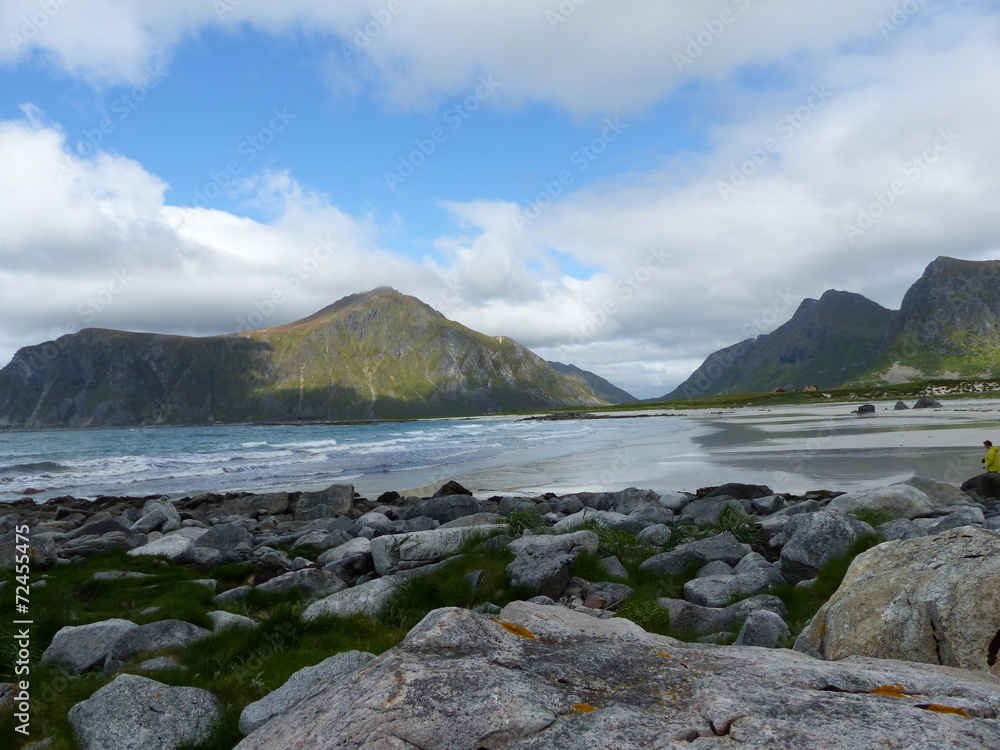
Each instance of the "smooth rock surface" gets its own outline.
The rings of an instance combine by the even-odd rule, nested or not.
[[[832,499],[826,508],[844,513],[850,513],[862,510],[873,510],[884,511],[897,518],[906,518],[910,519],[930,515],[934,506],[927,494],[913,486],[905,484],[899,484],[847,493]]]
[[[990,676],[931,667],[869,659],[848,663],[825,663],[788,650],[705,646],[649,634],[625,619],[604,620],[558,607],[516,602],[505,607],[495,622],[462,609],[433,610],[412,630],[402,644],[261,727],[238,744],[238,750],[325,750],[337,748],[472,750],[479,748],[593,750],[736,748],[743,750],[866,749],[876,748],[982,750],[1000,745],[1000,682]],[[899,698],[885,693],[889,685],[898,686]]]
[[[41,664],[55,664],[73,676],[103,664],[108,654],[120,637],[139,626],[131,621],[117,618],[78,626],[66,626],[57,631],[50,644],[41,657]]]

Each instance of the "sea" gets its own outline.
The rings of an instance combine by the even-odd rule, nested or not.
[[[766,484],[776,492],[802,493],[811,489],[851,490],[891,483],[915,474],[956,484],[981,471],[982,439],[1000,440],[1000,401],[948,401],[941,410],[893,411],[891,403],[877,403],[877,413],[864,418],[851,413],[857,405],[842,403],[703,411],[636,411],[583,419],[547,420],[505,416],[321,425],[216,425],[212,426],[0,431],[0,504],[28,496],[36,501],[67,495],[78,497],[167,495],[175,498],[203,493],[315,490],[337,483],[353,484],[358,492],[373,498],[390,489],[406,494],[429,494],[443,482],[453,478],[478,495],[615,490],[633,486],[665,492],[696,489],[732,481]]]

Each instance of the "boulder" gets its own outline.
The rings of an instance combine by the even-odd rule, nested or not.
[[[284,491],[266,494],[254,494],[226,500],[219,507],[220,515],[235,515],[244,517],[253,518],[263,515],[274,515],[283,513],[287,511],[290,503],[288,492]]]
[[[327,550],[318,556],[317,561],[320,564],[325,565],[350,556],[361,554],[371,557],[371,540],[364,537],[358,537],[345,543],[333,548]]]
[[[600,619],[563,608],[515,601],[504,608],[495,621],[467,610],[450,608],[430,612],[399,645],[345,679],[339,679],[243,739],[237,750],[303,750],[307,748],[561,748],[565,750],[738,747],[744,750],[784,750],[832,747],[845,750],[892,747],[904,750],[945,747],[969,750],[1000,746],[1000,685],[970,674],[917,665],[869,659],[836,665],[782,649],[704,646],[650,634],[624,618]]]
[[[406,509],[404,520],[420,517],[428,517],[443,524],[465,516],[482,513],[484,508],[481,503],[469,494],[463,493],[456,493],[432,497]]]
[[[115,673],[134,656],[143,653],[178,646],[184,646],[196,640],[210,635],[210,631],[182,620],[168,619],[126,630],[114,643],[108,652],[104,662],[104,675],[111,675]]]
[[[146,536],[125,531],[111,531],[98,535],[90,535],[76,536],[72,539],[64,540],[60,543],[60,555],[65,558],[70,559],[75,556],[88,557],[109,552],[113,550],[131,550],[142,544],[146,543]]]
[[[608,492],[590,496],[587,505],[594,509],[619,513],[626,515],[638,510],[652,506],[659,507],[660,495],[652,490],[641,490],[631,487],[617,492]]]
[[[893,409],[897,411],[902,410],[909,410],[910,407],[903,401],[897,401],[894,406]]]
[[[67,715],[80,750],[169,750],[205,742],[220,717],[220,708],[214,696],[206,690],[190,687],[174,687],[137,675],[126,674],[120,676],[94,693],[90,698],[72,707]]]
[[[788,626],[779,615],[768,610],[757,610],[748,615],[733,645],[740,646],[755,646],[769,648],[775,648],[783,638],[787,637],[790,633]]]
[[[978,497],[987,500],[993,500],[1000,499],[1000,473],[994,472],[988,472],[976,476],[968,480],[961,485],[961,490],[966,493],[971,492],[975,492]]]
[[[307,568],[288,572],[264,582],[256,587],[258,591],[273,593],[285,592],[294,589],[298,589],[302,597],[309,601],[328,596],[346,588],[347,584],[333,572],[314,568]]]
[[[676,515],[680,513],[687,504],[691,502],[691,497],[684,493],[678,492],[666,492],[660,495],[659,501],[659,505],[670,510]]]
[[[927,532],[911,520],[907,519],[898,519],[876,526],[874,530],[885,541],[910,539],[928,535]]]
[[[303,521],[334,517],[349,514],[353,507],[355,494],[353,485],[343,484],[335,484],[322,491],[310,492],[302,492],[296,503],[294,520]]]
[[[692,568],[698,569],[709,562],[720,560],[734,566],[745,556],[752,551],[749,545],[739,542],[733,534],[728,531],[712,537],[684,544],[671,551],[651,556],[640,565],[641,570],[663,575],[682,576]]]
[[[115,618],[107,620],[78,626],[65,626],[56,633],[40,660],[41,664],[54,664],[73,676],[77,675],[103,664],[113,646],[120,637],[140,626],[128,620]]]
[[[248,617],[220,610],[216,610],[208,613],[208,617],[212,620],[213,626],[213,633],[216,633],[233,628],[251,628],[256,627],[257,623],[252,619]]]
[[[830,510],[835,510],[844,513],[851,513],[861,510],[874,510],[887,512],[896,518],[914,518],[932,515],[934,506],[927,494],[913,486],[905,484],[898,484],[883,487],[846,493],[832,499],[826,507]]]
[[[871,527],[848,518],[838,512],[830,510],[822,510],[814,513],[795,516],[789,520],[781,534],[786,540],[781,548],[780,558],[782,574],[788,582],[795,583],[814,578],[822,566],[831,560],[846,553],[854,541],[865,529],[872,531]]]
[[[768,486],[739,483],[729,483],[713,488],[704,495],[705,498],[724,497],[733,498],[739,500],[751,500],[772,495],[773,491]]]
[[[379,536],[371,541],[370,548],[377,575],[388,575],[396,572],[420,567],[443,560],[448,557],[455,555],[470,537],[506,530],[506,525],[487,525],[412,532],[404,534]]]
[[[651,525],[657,525],[670,526],[673,522],[673,511],[657,504],[650,504],[635,510],[628,514],[627,520],[631,522],[637,522],[645,528]]]
[[[759,594],[784,581],[779,567],[769,563],[756,553],[750,553],[729,573],[700,576],[686,583],[683,590],[685,600],[707,607],[725,607],[735,599]],[[720,560],[708,565],[725,564]]]
[[[920,396],[914,405],[913,409],[931,408],[936,409],[942,408],[942,404],[928,396]]]
[[[785,507],[785,499],[779,495],[769,495],[761,498],[755,498],[751,500],[751,507],[754,512],[760,515],[770,515],[777,512]]]
[[[736,624],[742,624],[750,613],[762,609],[766,609],[784,617],[788,611],[780,599],[773,595],[761,594],[734,603],[722,608],[715,608],[698,605],[683,599],[660,598],[657,602],[668,610],[671,628],[696,633],[712,633],[727,630]]]
[[[915,475],[906,480],[894,484],[889,486],[908,485],[921,491],[926,495],[934,507],[940,507],[970,503],[970,497],[960,489],[950,484],[921,477]]]
[[[928,530],[928,534],[936,534],[954,528],[971,525],[983,526],[985,522],[985,517],[981,508],[972,505],[960,508],[950,513],[932,525]]]
[[[601,524],[610,527],[627,520],[626,515],[610,511],[602,511],[589,508],[584,509],[563,518],[552,526],[552,532],[557,535],[572,531],[589,522]]]
[[[723,508],[727,506],[734,506],[744,511],[744,505],[737,499],[731,497],[714,495],[714,496],[697,499],[692,501],[684,507],[676,523],[686,523],[701,527],[707,526],[716,523]]]
[[[376,618],[382,615],[393,596],[404,583],[412,578],[432,572],[443,566],[446,563],[436,563],[420,568],[401,571],[394,574],[374,579],[338,592],[310,604],[302,614],[302,619],[311,620],[326,616],[346,617],[356,614],[362,614]]]
[[[874,404],[869,403],[860,405],[854,413],[861,415],[873,414],[876,412],[876,408]]]
[[[968,526],[925,537],[881,544],[856,557],[840,587],[816,615],[802,635],[810,648],[827,659],[863,656],[903,660],[1000,673],[997,656],[1000,640],[1000,534]]]
[[[336,680],[354,672],[375,658],[374,654],[354,650],[336,654],[315,665],[301,669],[293,674],[284,684],[261,699],[246,706],[240,715],[239,722],[240,730],[245,734],[249,734],[275,717],[286,713],[302,701],[324,691]]]
[[[254,540],[252,535],[238,522],[214,525],[200,536],[195,544],[196,547],[213,549],[219,552],[222,563],[242,562],[247,560],[251,557]]]
[[[151,499],[144,504],[142,510],[143,515],[131,525],[131,531],[138,533],[149,533],[153,531],[158,531],[165,533],[181,528],[181,519],[177,510],[170,501],[164,500]]]
[[[52,566],[58,557],[58,546],[51,533],[40,533],[37,528],[31,530],[28,536],[28,551],[31,558],[32,569]],[[9,531],[0,538],[0,570],[11,570],[15,568],[15,561],[20,553],[15,549],[18,536],[15,531]]]
[[[446,482],[434,492],[433,497],[438,497],[460,495],[472,495],[471,491],[467,489],[455,480],[450,480]]]
[[[142,546],[131,549],[126,554],[131,557],[150,556],[165,557],[170,563],[184,564],[192,561],[194,556],[194,542],[186,536],[175,534],[171,534],[159,538]]]
[[[582,550],[595,555],[600,547],[598,537],[591,531],[578,531],[562,535],[545,535],[522,537],[510,543],[509,549],[515,553],[515,559],[507,566],[506,571],[512,585],[523,585],[530,586],[542,595],[557,599],[567,586],[573,561]]]

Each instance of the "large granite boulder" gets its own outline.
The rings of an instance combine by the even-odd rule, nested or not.
[[[340,677],[350,674],[375,658],[374,654],[354,650],[336,654],[313,666],[304,668],[296,672],[282,685],[259,700],[246,706],[240,716],[239,722],[240,730],[245,734],[249,734],[276,716],[285,714],[300,702],[327,689],[333,681]]]
[[[143,515],[131,525],[131,531],[138,533],[148,533],[152,531],[159,531],[166,533],[179,529],[181,525],[181,519],[178,511],[167,499],[149,499],[142,508]]]
[[[171,563],[184,564],[193,561],[195,553],[195,543],[187,536],[180,534],[168,534],[138,547],[129,550],[126,554],[131,557],[163,557]]]
[[[210,549],[219,552],[219,563],[241,562],[251,558],[254,538],[239,521],[214,525],[200,536],[195,543],[195,547]]]
[[[311,620],[326,616],[346,617],[356,614],[362,614],[376,618],[381,616],[397,591],[410,579],[433,572],[447,563],[446,561],[403,571],[373,579],[361,584],[339,591],[310,604],[302,614],[303,619]]]
[[[900,484],[847,493],[833,498],[826,508],[844,513],[851,513],[861,510],[874,510],[887,512],[896,518],[906,518],[910,519],[932,515],[934,506],[927,494],[913,486],[905,484]]]
[[[817,512],[793,516],[785,526],[780,535],[784,540],[780,555],[782,573],[788,582],[795,583],[814,578],[821,567],[831,560],[846,553],[857,537],[863,533],[875,533],[871,527],[833,510],[822,510]]]
[[[600,493],[592,496],[587,495],[587,505],[594,509],[619,513],[626,515],[638,510],[651,506],[659,506],[660,495],[652,490],[640,490],[634,486],[620,491]]]
[[[314,568],[306,568],[299,570],[294,570],[275,577],[257,586],[256,590],[271,593],[278,593],[297,589],[302,597],[310,601],[331,595],[347,588],[347,584],[333,572]]]
[[[507,529],[505,525],[485,525],[411,532],[395,535],[382,535],[371,540],[370,549],[376,572],[380,575],[387,575],[403,570],[413,569],[437,562],[456,554],[469,538],[478,535],[487,535]]]
[[[483,512],[483,505],[470,494],[457,493],[436,496],[423,501],[406,509],[402,516],[404,520],[420,517],[428,517],[443,524],[465,516],[476,514]]]
[[[993,500],[1000,499],[1000,472],[986,472],[971,478],[961,485],[961,491],[968,493],[975,493],[976,496],[985,500]]]
[[[1000,533],[967,526],[933,536],[884,543],[855,558],[841,586],[820,610],[800,637],[800,647],[829,660],[858,655],[943,665],[1000,674],[997,654],[1000,647]]]
[[[712,561],[722,561],[733,567],[752,551],[749,545],[739,542],[733,534],[728,531],[715,536],[682,545],[671,551],[651,556],[640,565],[640,570],[663,575],[680,576],[686,574],[691,568],[699,568]]]
[[[322,491],[308,492],[302,492],[296,503],[294,520],[301,521],[306,521],[345,515],[353,509],[355,491],[353,485],[345,484],[335,484]]]
[[[691,644],[647,633],[624,618],[604,620],[559,607],[517,602],[506,606],[495,621],[460,608],[431,611],[408,635],[403,643],[253,732],[236,747],[240,750],[325,750],[335,748],[481,748],[591,750],[610,747],[619,750],[739,747],[743,750],[800,750],[810,748],[923,750],[934,747],[974,750],[1000,746],[1000,682],[990,676],[919,665],[871,659],[840,663],[824,662],[787,650]]]
[[[172,750],[205,742],[221,714],[218,702],[208,691],[192,687],[174,687],[137,675],[126,674],[120,676],[94,693],[90,698],[72,707],[67,715],[78,745],[83,750]]]
[[[573,562],[583,550],[595,555],[600,547],[597,535],[590,531],[583,530],[561,535],[542,535],[522,537],[511,542],[508,547],[515,555],[515,559],[507,566],[506,571],[512,585],[524,585],[532,587],[541,595],[557,599],[564,591],[568,583]]]
[[[288,492],[282,491],[268,494],[255,494],[229,499],[223,502],[219,508],[219,514],[224,515],[233,515],[253,518],[263,515],[271,515],[283,513],[289,508],[289,497]]]
[[[943,507],[970,503],[970,496],[960,489],[950,484],[914,475],[908,479],[889,486],[909,485],[921,491],[929,498],[934,507]]]
[[[104,661],[104,675],[115,674],[126,663],[137,654],[178,646],[183,646],[211,634],[208,630],[187,622],[175,619],[167,619],[130,629],[115,640]]]
[[[77,626],[65,626],[56,633],[40,660],[42,664],[55,664],[71,675],[77,675],[97,666],[102,666],[108,654],[119,638],[129,631],[138,628],[138,625],[128,620],[114,618],[108,620]]]

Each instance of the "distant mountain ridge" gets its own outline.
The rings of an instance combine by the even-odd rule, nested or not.
[[[800,389],[815,385],[821,390],[846,385],[894,384],[922,378],[988,378],[1000,375],[1000,261],[965,261],[941,256],[929,264],[920,279],[911,286],[904,297],[899,311],[889,310],[856,293],[828,290],[819,300],[805,299],[790,320],[771,332],[713,352],[692,375],[662,400],[745,392]]]
[[[236,334],[200,338],[89,329],[19,351],[0,373],[0,427],[79,427],[390,418],[465,415],[536,409],[600,406],[606,403],[581,378],[564,376],[538,356],[510,338],[486,336],[450,320],[417,299],[385,287],[346,297],[306,318],[284,325]]]

